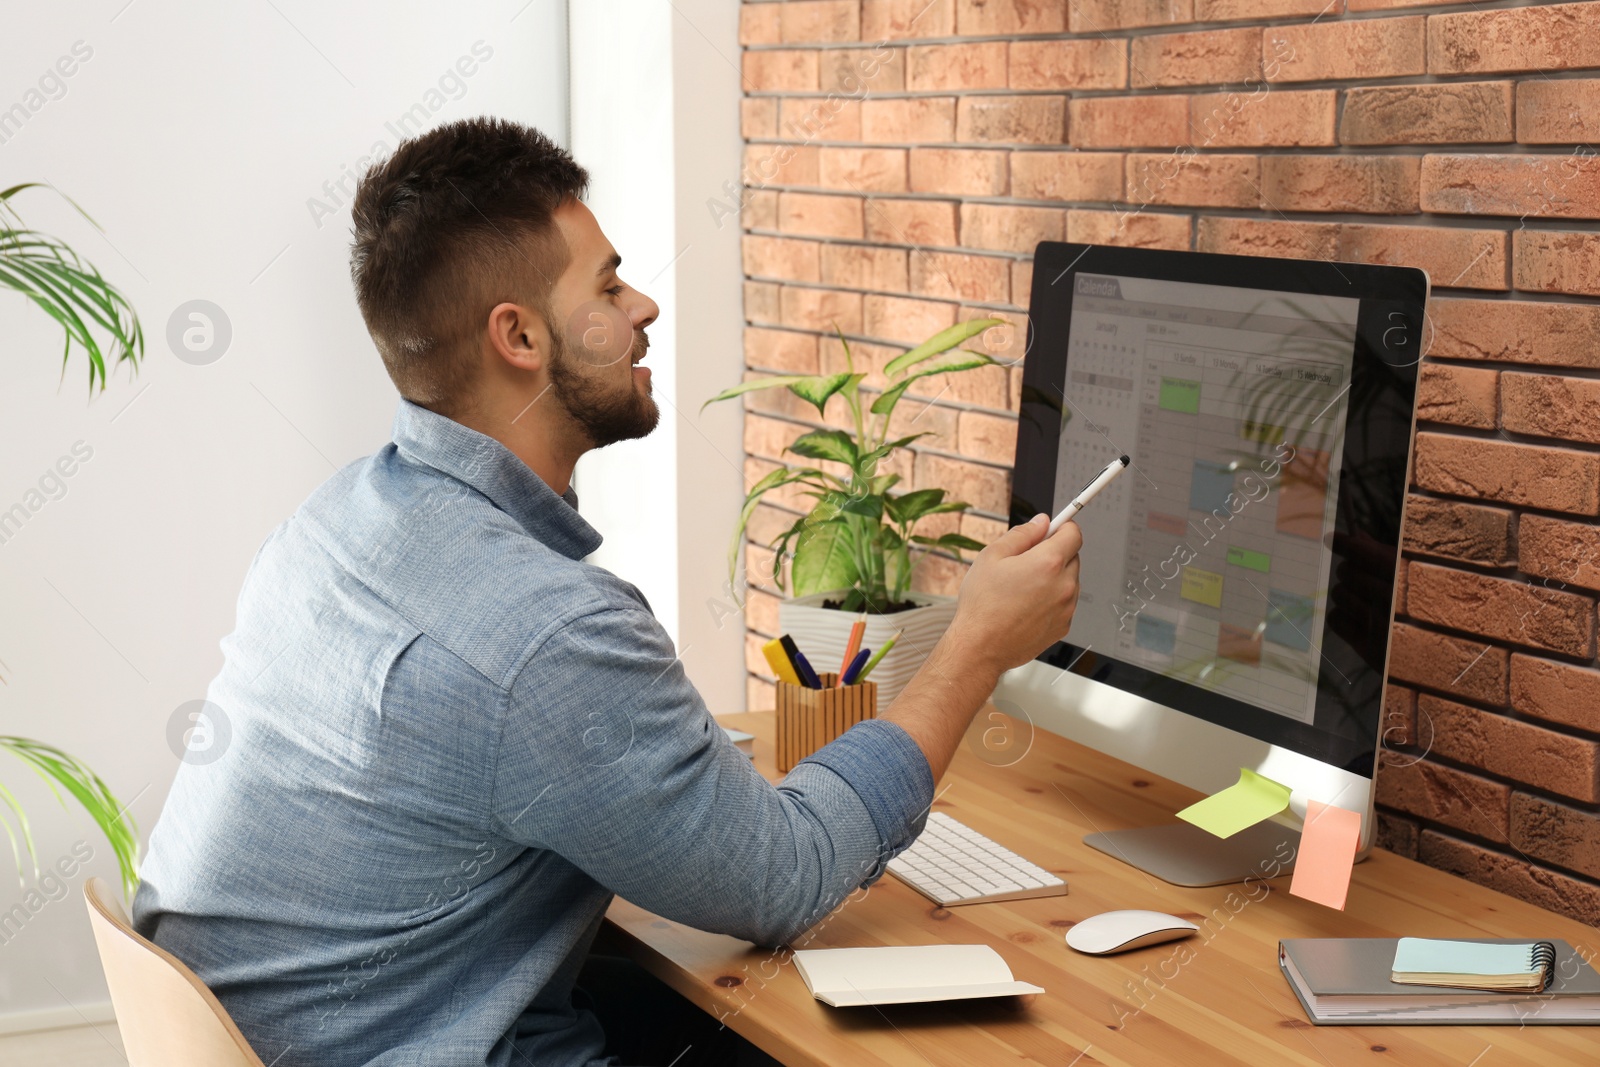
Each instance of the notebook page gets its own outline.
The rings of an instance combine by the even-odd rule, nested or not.
[[[804,950],[794,952],[794,961],[812,994],[837,994],[895,989],[955,987],[1009,983],[1014,980],[1003,958],[989,945],[932,945]]]

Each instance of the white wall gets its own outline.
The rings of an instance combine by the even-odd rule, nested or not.
[[[258,542],[334,469],[386,442],[396,398],[360,321],[347,275],[349,169],[379,141],[391,148],[398,138],[385,124],[421,103],[430,124],[484,112],[532,123],[566,141],[564,5],[557,0],[516,0],[463,4],[281,0],[233,5],[190,0],[105,0],[96,3],[11,5],[0,40],[0,109],[11,107],[78,41],[93,54],[0,147],[0,188],[25,180],[51,180],[85,207],[106,230],[101,236],[46,191],[15,200],[32,224],[70,240],[130,296],[144,321],[149,359],[134,381],[118,371],[107,394],[88,400],[81,352],[59,377],[60,334],[21,297],[0,294],[0,510],[22,500],[43,473],[81,439],[94,453],[0,550],[0,731],[58,743],[96,767],[148,832],[178,764],[164,737],[174,709],[200,696],[221,663],[217,642],[232,626],[235,594]],[[48,902],[0,947],[0,1025],[102,1017],[105,993],[80,897],[81,872],[64,900]],[[68,853],[80,838],[95,850],[86,872],[115,878],[109,850],[77,808],[62,809],[24,767],[0,753],[0,779],[28,805],[44,865]],[[166,343],[167,318],[182,302],[212,300],[232,323],[231,347],[209,366],[180,362]],[[26,899],[0,846],[0,914]],[[493,53],[458,83],[439,80],[480,41]]]
[[[591,453],[580,462],[576,478],[583,511],[607,539],[593,559],[639,585],[676,642],[687,672],[714,712],[744,709],[743,625],[726,587],[726,549],[743,495],[740,406],[729,402],[699,413],[702,402],[743,375],[739,216],[711,210],[710,201],[731,202],[725,184],[737,185],[740,171],[738,5],[722,0],[587,0],[571,6],[572,148],[593,178],[590,206],[624,259],[623,276],[662,305],[662,319],[650,329],[653,391],[662,409],[662,423],[652,436]]]

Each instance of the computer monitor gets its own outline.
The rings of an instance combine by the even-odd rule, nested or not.
[[[1412,268],[1044,242],[1036,250],[1011,506],[1012,523],[1061,508],[1112,459],[1127,453],[1132,466],[1075,518],[1084,535],[1078,608],[1068,638],[1004,678],[993,700],[998,708],[1208,794],[1232,785],[1246,766],[1293,790],[1286,815],[1222,840],[1184,822],[1089,836],[1088,843],[1180,885],[1208,885],[1243,880],[1276,856],[1275,872],[1287,871],[1308,799],[1362,812],[1361,853],[1371,848],[1372,796],[1428,284],[1425,272]]]

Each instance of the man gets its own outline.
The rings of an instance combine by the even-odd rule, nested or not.
[[[1042,520],[1012,530],[976,558],[949,632],[898,700],[795,768],[777,788],[762,779],[717,727],[636,587],[585,561],[601,539],[579,514],[570,475],[584,451],[649,433],[659,418],[644,360],[657,305],[618,277],[620,258],[581,199],[587,173],[538,131],[481,118],[452,124],[405,143],[364,177],[355,201],[352,271],[362,315],[402,399],[391,445],[337,473],[267,539],[247,573],[222,670],[207,695],[231,721],[232,742],[218,760],[182,766],[154,834],[134,910],[138,928],[194,968],[216,993],[264,1061],[280,1066],[593,1064],[610,1052],[646,1056],[627,1041],[710,1016],[608,998],[598,966],[578,979],[613,892],[676,922],[777,946],[812,926],[916,837],[955,745],[1005,669],[1024,663],[1067,632],[1075,603],[1079,534],[1071,524],[1046,541]]]

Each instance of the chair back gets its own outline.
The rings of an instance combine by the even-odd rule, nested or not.
[[[201,980],[176,957],[135,932],[120,901],[103,878],[89,878],[84,890],[92,927],[130,1067],[264,1067],[219,1001]]]

